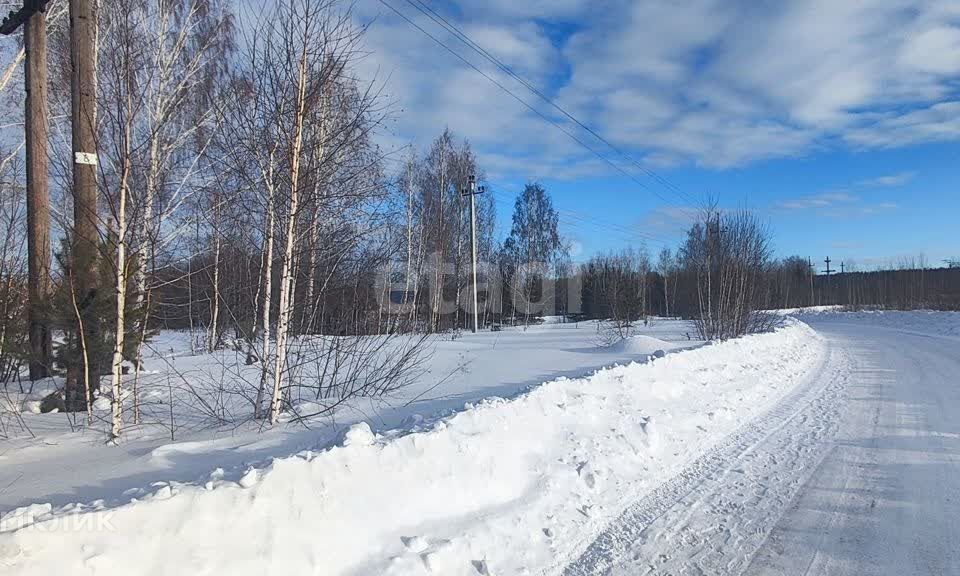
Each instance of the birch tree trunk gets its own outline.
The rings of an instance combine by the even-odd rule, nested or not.
[[[309,223],[309,251],[307,278],[307,284],[305,294],[305,304],[301,332],[306,333],[312,330],[315,317],[315,305],[314,298],[315,292],[317,259],[319,247],[319,183],[314,188],[314,204],[311,211]]]
[[[219,343],[219,331],[220,287],[220,269],[221,247],[220,222],[220,199],[216,196],[214,208],[214,224],[213,228],[214,244],[214,252],[212,288],[213,290],[211,306],[211,318],[208,337],[207,351],[211,353],[215,351]]]
[[[116,217],[117,233],[117,241],[115,271],[116,312],[115,339],[112,362],[111,379],[112,401],[111,405],[112,411],[111,440],[117,440],[121,435],[123,423],[123,405],[121,377],[125,334],[126,267],[126,250],[127,236],[126,206],[130,173],[130,153],[129,149],[130,125],[128,120],[125,129],[125,136],[123,166],[119,191],[119,204]]]
[[[279,418],[282,401],[284,373],[286,360],[286,351],[289,326],[295,295],[292,289],[293,271],[293,262],[297,215],[299,208],[299,180],[304,118],[307,75],[307,47],[304,41],[299,63],[297,93],[297,105],[294,121],[294,138],[291,152],[290,185],[290,202],[285,235],[285,242],[281,276],[279,315],[278,314],[275,370],[270,415],[270,424],[276,424]]]
[[[268,192],[266,211],[267,227],[264,250],[263,283],[264,287],[263,294],[261,316],[262,343],[261,356],[261,376],[254,408],[255,419],[260,419],[262,415],[262,409],[268,376],[268,366],[271,350],[270,332],[272,292],[273,258],[276,212],[275,203],[275,189],[273,179],[274,148],[270,156],[265,180]]]
[[[301,332],[311,331],[315,322],[316,308],[315,296],[316,274],[320,237],[320,217],[321,199],[326,196],[323,186],[323,176],[319,168],[323,165],[322,147],[320,153],[316,155],[316,172],[312,196],[312,206],[309,223],[309,248],[308,273],[304,312],[301,323]],[[319,139],[321,147],[327,136],[327,120],[324,115],[330,104],[329,97],[321,94],[321,113],[319,121]]]
[[[412,272],[413,244],[413,195],[412,162],[407,165],[407,171],[406,220],[406,249],[407,253],[405,279],[404,284],[404,295],[403,300],[404,306],[409,306],[410,279]]]

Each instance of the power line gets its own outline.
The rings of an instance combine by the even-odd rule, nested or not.
[[[674,204],[658,192],[586,143],[556,121],[550,118],[495,79],[412,20],[385,0],[378,1],[391,10],[408,23],[465,64],[544,120],[562,132],[568,137],[625,176],[649,191],[668,204]],[[680,206],[676,206],[682,211],[687,212]]]
[[[465,33],[421,0],[405,0],[412,6],[451,33],[466,45],[492,63],[505,73],[518,81],[534,94],[598,140],[638,167],[642,171],[659,182],[665,187],[671,190],[688,202],[696,204],[696,201],[680,189],[638,161],[566,110],[547,96],[533,84],[518,74],[511,68],[474,41]]]

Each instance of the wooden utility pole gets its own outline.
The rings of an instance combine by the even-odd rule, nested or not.
[[[73,183],[74,217],[72,255],[72,272],[75,282],[75,294],[82,321],[85,342],[89,345],[97,341],[98,325],[92,311],[97,294],[97,266],[99,241],[96,172],[96,49],[97,17],[95,0],[70,0],[69,6],[71,30],[71,56]],[[86,400],[80,393],[83,389],[78,381],[68,376],[66,386],[67,410],[79,410],[86,406]],[[100,374],[99,360],[91,356],[91,365],[83,372],[95,381]],[[86,391],[95,389],[94,382],[85,382]]]
[[[29,376],[32,381],[48,377],[52,358],[48,311],[51,290],[50,267],[50,224],[48,178],[48,123],[45,7],[47,0],[26,0],[22,8],[5,18],[0,30],[5,35],[13,32],[22,25],[24,29],[25,73],[25,116],[28,275],[28,313],[30,353]]]
[[[473,307],[472,314],[473,318],[472,333],[478,332],[478,313],[477,266],[476,214],[475,199],[476,195],[485,191],[483,186],[477,188],[475,175],[470,174],[468,181],[469,187],[462,191],[462,196],[470,196],[471,232],[472,270],[472,281]]]
[[[26,85],[25,119],[28,250],[29,304],[29,339],[31,354],[29,365],[30,380],[37,380],[48,376],[52,357],[51,333],[48,322],[48,310],[51,291],[50,266],[50,224],[48,178],[48,155],[47,151],[48,133],[47,78],[46,53],[46,19],[43,11],[38,11],[29,17],[24,30],[26,61],[25,81]]]

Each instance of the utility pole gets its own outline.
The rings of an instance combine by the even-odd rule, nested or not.
[[[462,190],[462,196],[470,196],[471,232],[472,266],[473,308],[473,321],[472,332],[476,333],[478,329],[478,311],[477,276],[477,251],[476,228],[476,214],[475,199],[476,195],[485,192],[485,186],[476,187],[476,176],[471,174],[468,180],[469,188]]]
[[[825,271],[827,278],[826,284],[827,298],[827,303],[829,304],[831,295],[830,291],[831,287],[830,274],[835,270],[831,270],[830,265],[832,261],[829,256],[825,259],[826,267]]]
[[[99,330],[92,306],[97,295],[97,266],[99,241],[96,172],[97,161],[96,146],[96,51],[97,17],[95,0],[69,0],[71,35],[71,56],[73,183],[74,215],[72,255],[72,270],[74,285],[74,294],[82,321],[83,341],[87,348],[95,341]],[[75,374],[72,379],[68,373],[65,398],[68,411],[82,410],[87,404]],[[93,383],[85,379],[96,380],[100,370],[99,359],[94,357],[84,369],[85,387],[87,391],[93,390]],[[90,350],[85,350],[86,357]]]
[[[46,46],[46,22],[45,11],[47,0],[26,0],[21,9],[8,15],[0,26],[0,34],[9,35],[22,25],[24,29],[25,69],[25,130],[26,162],[29,342],[30,347],[29,376],[32,381],[48,377],[52,358],[52,343],[47,311],[51,292],[50,265],[50,224],[48,178],[48,120]]]
[[[849,296],[848,281],[845,275],[845,262],[841,260],[841,277],[839,282],[840,284],[840,294],[844,304],[849,304],[850,297]]]
[[[814,266],[810,257],[808,257],[808,261],[810,280],[810,306],[814,306],[815,302],[814,293],[815,295],[814,286],[814,282],[815,270]]]

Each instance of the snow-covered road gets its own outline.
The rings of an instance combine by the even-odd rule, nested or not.
[[[771,410],[696,462],[676,478],[627,508],[566,570],[565,574],[650,574],[847,575],[960,574],[960,418],[960,339],[899,331],[856,320],[805,318],[829,342],[829,354],[818,374]]]

